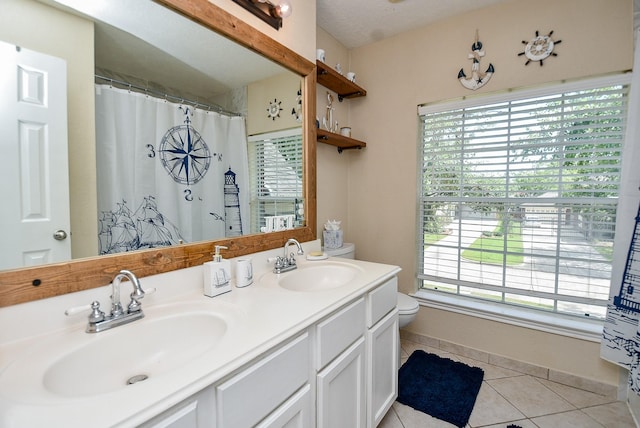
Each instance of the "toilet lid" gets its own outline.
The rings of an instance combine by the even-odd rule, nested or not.
[[[417,301],[411,297],[405,294],[398,292],[397,295],[397,307],[400,313],[413,313],[418,311],[419,305]]]

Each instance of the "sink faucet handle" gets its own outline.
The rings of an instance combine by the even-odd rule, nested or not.
[[[86,311],[91,310],[91,314],[87,317],[91,325],[104,320],[105,316],[104,312],[100,311],[100,304],[98,301],[94,301],[88,305],[83,305],[70,308],[64,311],[66,316],[73,316]]]
[[[296,260],[295,255],[292,251],[287,262],[290,266],[292,265],[296,265]]]
[[[66,312],[64,312],[66,316],[74,316],[80,313],[85,312],[92,309],[91,304],[87,304],[83,305],[69,308],[64,311]]]
[[[145,290],[141,295],[134,290],[130,295],[131,300],[127,308],[129,313],[137,312],[137,311],[141,310],[141,304],[138,299],[142,299],[145,296],[153,293],[157,291],[155,287]]]
[[[105,316],[104,312],[100,310],[100,303],[97,301],[93,301],[90,306],[92,312],[89,316],[89,322],[90,324],[94,324],[96,323],[104,320]]]

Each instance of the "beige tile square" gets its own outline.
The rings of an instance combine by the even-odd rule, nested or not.
[[[584,413],[578,410],[573,411],[554,414],[533,418],[530,420],[541,428],[603,428],[603,426]]]
[[[446,422],[435,418],[429,415],[414,409],[398,402],[394,402],[393,406],[392,406],[401,421],[404,428],[422,428],[426,427],[433,428],[454,428],[455,425]]]
[[[387,413],[378,425],[377,428],[403,428],[403,424],[396,413],[392,406]]]
[[[583,409],[581,410],[607,428],[635,428],[636,425],[626,403],[618,401],[613,403],[596,406]]]
[[[493,425],[489,425],[481,427],[483,428],[505,428],[509,425],[511,424],[519,426],[523,428],[538,428],[534,423],[527,419],[524,419],[520,420],[510,421]]]
[[[452,358],[453,360],[453,355],[447,352],[441,350],[437,348],[430,347],[430,346],[410,341],[403,340],[401,343],[401,348],[403,353],[406,353],[407,358],[416,350],[420,350],[446,358]]]
[[[538,379],[542,384],[556,393],[561,396],[570,403],[579,409],[592,406],[615,402],[615,398],[613,398],[565,385],[554,382],[548,380]]]
[[[470,366],[478,367],[484,370],[484,380],[495,379],[517,376],[521,376],[522,374],[518,372],[491,364],[482,362],[468,358],[464,357],[457,357],[456,359]]]
[[[489,380],[485,381],[490,385],[503,397],[516,407],[521,412],[529,418],[572,410],[575,410],[575,407],[551,390],[543,385],[533,377],[527,375],[509,378]]]
[[[523,414],[493,389],[487,382],[483,382],[470,417],[469,425],[473,427],[502,423],[521,419],[525,418]]]

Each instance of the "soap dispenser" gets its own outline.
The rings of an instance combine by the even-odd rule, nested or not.
[[[220,250],[225,249],[228,247],[216,245],[215,248],[215,253],[212,261],[204,263],[204,295],[210,297],[214,297],[223,293],[231,291],[231,270],[230,261],[221,257]]]

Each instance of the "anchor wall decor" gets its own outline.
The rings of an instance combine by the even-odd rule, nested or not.
[[[476,38],[471,48],[471,53],[468,54],[468,59],[472,59],[472,70],[471,77],[467,77],[462,67],[458,74],[458,79],[465,88],[472,90],[476,90],[487,84],[495,71],[494,65],[490,63],[486,71],[482,72],[479,71],[481,58],[485,56],[485,52],[482,50],[483,44],[479,40],[477,30],[476,33]]]

